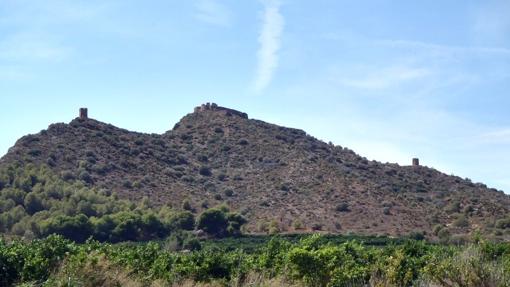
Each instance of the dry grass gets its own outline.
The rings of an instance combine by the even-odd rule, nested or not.
[[[249,273],[243,282],[237,282],[235,281],[226,283],[224,282],[210,282],[206,283],[200,282],[196,282],[192,280],[188,280],[170,285],[172,287],[226,287],[224,286],[233,287],[303,287],[305,286],[297,282],[292,282],[288,280],[281,276],[274,278],[268,278],[258,273]],[[154,287],[166,286],[168,285],[155,285]]]

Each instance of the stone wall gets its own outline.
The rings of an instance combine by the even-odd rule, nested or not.
[[[246,119],[249,117],[246,113],[231,109],[219,106],[215,103],[207,103],[205,104],[200,105],[202,106],[195,107],[194,112],[211,111],[223,111],[225,112],[227,116],[232,115],[236,115]]]

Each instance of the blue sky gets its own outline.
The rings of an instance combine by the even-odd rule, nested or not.
[[[412,157],[419,157],[423,164],[510,192],[510,5],[510,1],[326,1],[236,1],[232,0],[156,1],[104,0],[99,1],[29,0],[0,0],[0,154],[5,154],[20,136],[35,133],[55,122],[68,122],[76,116],[79,107],[88,107],[90,117],[132,130],[159,133],[169,129],[196,105],[211,102],[245,111],[252,118],[303,129],[317,138],[350,148],[370,159],[409,165]]]

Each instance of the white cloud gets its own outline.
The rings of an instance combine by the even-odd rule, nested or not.
[[[506,144],[510,143],[510,128],[503,128],[495,130],[482,134],[480,137],[480,141],[484,143],[503,144],[507,143]]]
[[[71,51],[70,48],[66,47],[47,38],[30,33],[19,33],[0,42],[0,59],[8,61],[12,61],[19,62],[35,60],[50,61],[61,61],[68,57]]]
[[[345,86],[363,89],[368,89],[372,90],[377,89],[384,89],[401,85],[406,82],[423,78],[430,74],[430,71],[424,68],[417,68],[402,66],[396,66],[377,70],[364,71],[359,77],[342,77],[335,80],[338,83]]]
[[[258,40],[260,44],[257,54],[258,60],[255,83],[255,89],[258,93],[268,86],[278,65],[278,51],[281,45],[281,37],[284,25],[284,19],[279,10],[280,6],[280,2],[276,0],[274,1],[263,1],[264,9],[262,27]]]
[[[4,0],[5,4],[9,12],[0,19],[0,24],[17,25],[24,27],[29,26],[48,27],[48,25],[59,25],[68,24],[76,22],[89,22],[90,19],[97,17],[112,9],[113,2],[109,1],[98,1],[96,4],[91,1],[65,1],[53,0],[37,1],[15,0]]]
[[[24,81],[32,78],[32,76],[31,72],[24,68],[19,66],[20,65],[4,65],[0,64],[0,81]]]
[[[510,2],[506,0],[497,0],[495,1],[480,1],[473,10],[474,13],[471,28],[471,35],[476,42],[485,44],[489,43],[495,45],[505,45],[510,39],[510,16]]]
[[[195,3],[195,8],[196,10],[195,17],[199,20],[206,23],[215,25],[220,26],[228,26],[231,21],[231,14],[227,7],[213,0],[201,0]]]

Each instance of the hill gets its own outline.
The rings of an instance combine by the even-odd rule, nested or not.
[[[370,161],[347,148],[322,142],[298,129],[288,128],[248,118],[248,114],[211,104],[198,107],[179,121],[173,129],[162,134],[147,134],[129,131],[86,117],[73,119],[69,124],[60,123],[54,124],[37,134],[24,136],[0,160],[0,168],[15,164],[25,165],[29,163],[49,166],[51,170],[66,180],[81,180],[87,185],[116,192],[120,198],[137,201],[147,196],[154,205],[170,205],[176,208],[186,208],[198,213],[208,207],[224,203],[245,215],[249,220],[247,232],[302,232],[314,230],[337,233],[378,234],[399,235],[423,231],[429,236],[470,233],[476,230],[502,238],[509,238],[507,214],[510,208],[510,197],[502,192],[457,176],[451,176],[425,166],[403,166]]]

